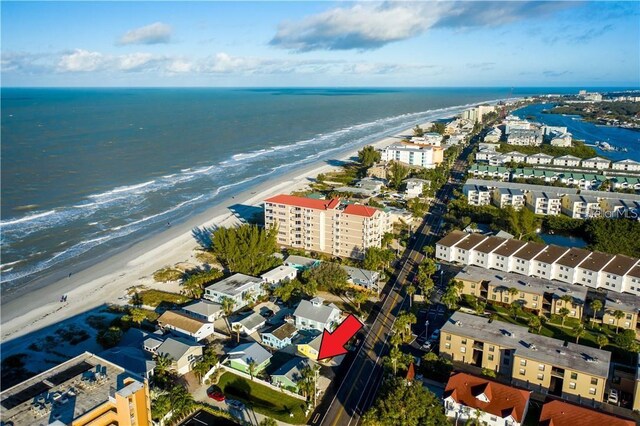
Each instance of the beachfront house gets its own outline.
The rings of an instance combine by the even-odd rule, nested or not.
[[[262,280],[272,288],[274,288],[284,281],[286,280],[290,281],[296,278],[298,271],[299,270],[291,266],[281,265],[262,274],[261,276]]]
[[[288,255],[284,260],[284,265],[289,266],[299,271],[302,271],[313,268],[320,265],[321,261],[320,260],[302,256],[294,255]]]
[[[269,331],[263,332],[261,334],[262,343],[275,349],[282,349],[292,344],[292,340],[297,334],[297,330],[295,326],[288,322],[286,322],[281,325]]]
[[[270,375],[271,377],[272,384],[297,393],[298,389],[297,384],[302,378],[302,371],[306,368],[310,368],[314,366],[314,364],[311,360],[298,357],[294,357],[276,370]]]
[[[167,310],[158,318],[157,323],[160,328],[165,331],[168,331],[179,336],[187,337],[195,341],[199,341],[211,336],[214,332],[214,327],[213,323],[194,318],[180,311]]]
[[[231,299],[235,302],[234,309],[236,310],[240,309],[248,304],[264,293],[262,287],[263,279],[254,277],[239,273],[238,273],[214,283],[206,287],[204,293],[203,297],[208,300],[221,304],[225,298]]]
[[[253,312],[242,318],[232,322],[231,323],[232,331],[233,329],[235,333],[236,328],[239,327],[242,334],[247,335],[252,334],[256,332],[265,325],[266,321],[264,317],[258,313]]]
[[[310,301],[306,300],[301,301],[294,312],[295,324],[298,329],[306,330],[313,329],[320,331],[325,329],[332,330],[339,322],[341,315],[341,311],[333,304],[323,305],[324,298],[316,297]]]
[[[227,352],[228,356],[224,363],[225,363],[231,368],[246,374],[250,374],[250,365],[253,364],[254,368],[252,374],[255,376],[262,372],[269,365],[272,355],[259,344],[254,342],[255,343],[247,343],[239,345]]]
[[[379,294],[381,290],[379,283],[380,279],[380,273],[376,271],[372,271],[360,268],[343,265],[342,267],[347,273],[349,277],[348,283],[354,286],[362,288]]]
[[[212,323],[223,315],[223,311],[221,305],[207,300],[199,300],[192,303],[181,308],[183,312],[189,316],[200,320],[205,321]]]

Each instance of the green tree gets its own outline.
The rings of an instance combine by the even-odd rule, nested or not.
[[[495,371],[489,368],[482,368],[481,370],[481,374],[488,377],[496,378],[496,376],[497,376]]]
[[[141,295],[136,290],[131,297],[130,302],[134,307],[138,308],[142,306],[143,305],[143,301]]]
[[[410,304],[410,308],[412,307],[413,295],[414,295],[416,291],[416,287],[410,284],[411,285],[406,286],[405,289],[406,292],[409,297]]]
[[[155,354],[153,358],[156,364],[155,371],[156,374],[162,376],[166,375],[170,369],[173,363],[173,360],[169,354],[163,353]]]
[[[518,295],[519,291],[514,287],[510,287],[507,291],[511,297],[515,298]]]
[[[347,282],[349,277],[347,273],[339,264],[331,262],[322,262],[319,266],[307,270],[303,272],[302,277],[303,281],[308,282],[312,281],[317,284],[318,289],[331,292],[335,294],[342,294],[347,287]]]
[[[542,326],[542,321],[541,321],[539,316],[535,315],[529,318],[528,324],[530,328],[535,329],[536,329],[538,334],[540,333]]]
[[[403,353],[400,349],[396,347],[392,347],[390,351],[388,356],[384,357],[383,364],[388,368],[392,370],[394,376],[397,375],[397,370],[399,369],[406,370],[413,361],[413,357],[409,354]]]
[[[184,386],[180,385],[176,385],[171,387],[170,394],[171,408],[173,412],[172,419],[180,419],[184,416],[192,411],[195,406],[195,402],[192,395],[188,391]]]
[[[595,299],[590,303],[590,307],[593,313],[593,315],[592,319],[595,323],[597,313],[603,308],[603,304],[599,299]]]
[[[182,283],[183,291],[185,293],[190,297],[196,299],[201,298],[204,290],[203,289],[205,285],[222,277],[223,275],[222,271],[215,269],[211,269],[211,270],[188,275]]]
[[[259,426],[278,426],[278,425],[277,421],[272,418],[268,417],[266,417],[262,419],[258,425]]]
[[[232,327],[233,331],[237,332],[236,333],[237,339],[237,343],[239,343],[240,333],[241,332],[243,327],[242,324],[238,323],[234,323]]]
[[[120,341],[123,335],[123,332],[120,328],[113,326],[101,331],[97,334],[96,339],[99,344],[105,348],[110,348],[116,346]]]
[[[424,135],[424,131],[420,126],[416,124],[417,125],[413,128],[413,132],[414,136],[418,137],[422,137]]]
[[[366,302],[368,299],[367,293],[363,291],[354,291],[353,295],[352,296],[352,300],[356,305],[357,310],[361,312],[361,304]]]
[[[455,280],[451,280],[448,285],[446,290],[441,299],[441,302],[445,304],[447,308],[451,310],[456,308],[459,300],[461,291],[464,287],[463,283],[459,282]]]
[[[382,155],[372,146],[366,146],[358,152],[358,156],[359,160],[363,167],[368,168],[372,166],[376,163],[380,161]]]
[[[620,320],[624,318],[625,316],[624,312],[620,310],[615,310],[612,315],[616,320],[616,333],[618,333],[619,329],[619,324]]]
[[[256,367],[256,362],[252,359],[250,359],[248,363],[248,369],[250,376],[251,380],[253,381],[255,374],[257,366]]]
[[[202,382],[202,379],[204,376],[211,368],[208,364],[204,359],[200,359],[193,364],[192,370],[198,379],[199,382]]]
[[[445,133],[446,125],[445,123],[439,122],[435,122],[437,123],[433,123],[433,124],[429,130],[431,132],[438,133],[442,135]]]
[[[374,404],[362,417],[363,426],[393,426],[397,425],[408,426],[438,426],[447,424],[447,419],[444,414],[443,406],[435,395],[419,382],[406,383],[402,378],[394,377],[385,382]]]
[[[388,249],[384,249],[375,247],[370,247],[365,250],[365,255],[363,261],[363,267],[368,270],[373,270],[375,271],[383,269],[383,267],[387,266],[395,257],[394,252]]]
[[[563,307],[559,309],[558,314],[561,318],[562,324],[562,326],[564,326],[566,318],[570,313],[569,309],[565,308],[567,307]]]
[[[160,392],[156,391],[152,393],[151,413],[154,421],[158,422],[167,415],[171,409],[171,401],[170,396],[168,392]]]
[[[276,227],[267,229],[254,225],[247,225],[231,228],[218,227],[212,234],[212,252],[223,266],[231,272],[237,272],[255,276],[280,264],[280,260],[272,255],[278,250],[276,239],[278,231]]]
[[[235,300],[229,297],[223,297],[221,300],[221,307],[225,317],[225,319],[227,323],[227,327],[230,328],[229,318],[232,313],[234,312],[234,308],[236,303]]]
[[[399,189],[402,183],[409,173],[409,168],[400,163],[396,161],[392,161],[389,171],[390,171],[390,185],[392,188]]]
[[[417,318],[413,313],[405,311],[401,311],[397,316],[394,325],[394,329],[401,335],[404,342],[408,342],[411,337],[411,326],[417,322]]]
[[[601,349],[609,344],[609,340],[606,336],[602,334],[598,334],[596,338],[596,344],[598,345],[599,349]]]
[[[131,318],[132,321],[139,325],[140,324],[146,319],[146,315],[147,315],[145,310],[138,308],[133,308],[129,309],[129,314]]]
[[[583,324],[576,324],[578,325],[574,326],[573,331],[575,335],[576,339],[576,344],[580,343],[579,342],[579,339],[583,336],[585,332],[585,328]]]
[[[522,310],[520,302],[516,301],[513,301],[510,305],[509,309],[511,314],[516,321],[518,317]]]

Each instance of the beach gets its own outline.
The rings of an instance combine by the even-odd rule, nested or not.
[[[224,200],[206,211],[180,224],[173,224],[164,231],[105,258],[85,268],[80,265],[74,265],[77,271],[69,275],[64,271],[59,271],[30,284],[24,291],[3,302],[2,307],[2,333],[3,351],[7,349],[7,342],[61,322],[68,318],[77,317],[99,306],[111,303],[126,303],[126,289],[136,286],[151,286],[171,291],[168,285],[153,282],[152,274],[161,268],[183,262],[198,264],[193,252],[198,246],[192,235],[192,229],[196,227],[231,226],[241,223],[241,219],[234,212],[238,206],[260,206],[264,199],[279,193],[289,193],[303,188],[319,174],[338,168],[335,161],[325,160],[285,174],[276,181],[265,182]],[[372,144],[376,148],[387,146],[400,138],[413,135],[410,128],[393,136],[384,138]],[[335,160],[346,160],[357,154],[357,149],[337,154]],[[65,302],[59,301],[62,295],[68,296]]]

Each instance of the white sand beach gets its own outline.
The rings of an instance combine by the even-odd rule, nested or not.
[[[190,231],[196,226],[228,226],[240,223],[240,219],[228,208],[233,205],[260,206],[265,198],[280,193],[288,193],[303,188],[316,176],[336,168],[325,160],[292,172],[279,178],[277,182],[266,182],[225,200],[201,214],[183,223],[175,225],[163,232],[140,242],[114,255],[69,276],[62,273],[56,281],[32,285],[35,289],[2,304],[2,335],[3,351],[21,346],[10,341],[73,317],[79,316],[99,306],[110,303],[125,303],[127,288],[143,285],[172,291],[169,285],[154,282],[152,274],[163,267],[182,262],[200,263],[194,257],[194,249],[198,246]],[[412,135],[411,128],[394,136],[385,138],[372,145],[382,147],[398,140],[400,136]],[[339,156],[342,160],[355,156],[357,149]],[[67,294],[67,302],[59,302],[62,294]]]

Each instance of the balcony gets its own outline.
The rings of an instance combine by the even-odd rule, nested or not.
[[[560,368],[554,367],[552,367],[551,371],[551,375],[556,377],[563,378],[564,378],[565,370]]]

